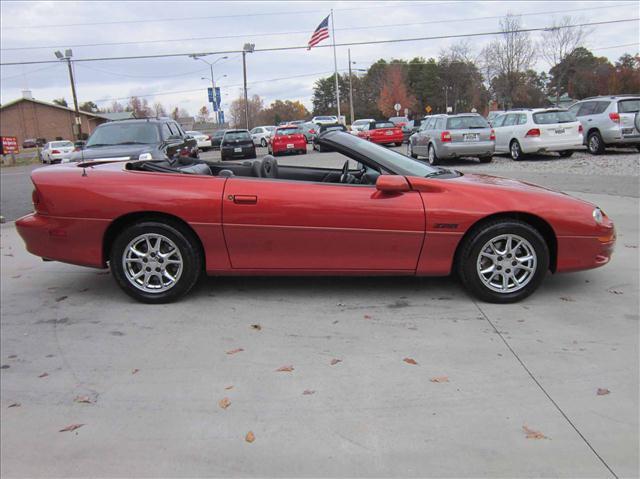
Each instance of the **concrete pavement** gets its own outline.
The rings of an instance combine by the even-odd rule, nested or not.
[[[474,302],[453,279],[399,278],[209,278],[180,303],[153,307],[133,302],[118,289],[108,273],[57,263],[45,263],[26,253],[11,223],[1,226],[2,333],[1,338],[1,473],[3,477],[160,476],[337,476],[632,477],[638,475],[638,199],[602,195],[575,194],[602,206],[616,222],[619,242],[612,263],[598,270],[548,277],[539,291],[522,303],[500,306]],[[527,439],[523,426],[542,433],[547,439]],[[57,432],[69,424],[85,424],[74,432]],[[217,405],[225,396],[232,402],[226,410]],[[90,404],[73,402],[77,396],[89,396]],[[244,441],[247,431],[255,433],[255,443]],[[275,372],[282,366],[294,366],[292,372]],[[609,394],[597,396],[597,388],[609,389]],[[447,376],[448,382],[432,382],[433,378]]]

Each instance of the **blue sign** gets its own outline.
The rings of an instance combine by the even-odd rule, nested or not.
[[[219,123],[224,124],[225,122],[224,112],[225,111],[221,110],[219,112]]]
[[[214,103],[213,90],[210,86],[207,90],[208,94],[208,99],[210,103]]]
[[[215,87],[215,96],[217,105],[220,105],[221,103],[221,94],[220,87]]]

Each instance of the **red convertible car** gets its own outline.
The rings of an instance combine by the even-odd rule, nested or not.
[[[184,158],[160,160],[98,161],[40,168],[32,172],[34,212],[15,222],[29,252],[46,259],[99,268],[109,267],[117,283],[132,297],[151,304],[171,301],[187,293],[204,273],[211,275],[445,275],[455,272],[470,291],[483,300],[502,303],[516,301],[533,293],[549,270],[555,273],[600,267],[610,260],[615,241],[614,224],[598,207],[570,196],[514,180],[458,172],[425,164],[383,147],[339,131],[327,131],[318,140],[346,158],[342,169],[280,166],[273,157],[222,164]]]

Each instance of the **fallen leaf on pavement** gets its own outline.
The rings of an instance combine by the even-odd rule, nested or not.
[[[610,390],[609,390],[605,388],[598,388],[597,391],[597,395],[600,396],[606,395],[610,394]]]
[[[43,378],[48,376],[49,374],[45,372],[38,376],[39,378]]]
[[[569,297],[561,297],[559,298],[563,301],[570,302],[575,302],[575,300]]]
[[[218,402],[218,404],[220,408],[225,409],[229,407],[231,403],[231,401],[227,398],[225,397]]]
[[[57,297],[55,301],[58,302],[60,302],[68,298],[68,296],[62,296],[58,298]]]
[[[290,372],[294,370],[294,367],[289,365],[290,366],[283,366],[277,369],[276,372]]]
[[[637,249],[638,247],[637,245],[627,244],[623,245],[628,248],[630,248]]]
[[[437,376],[439,377],[434,377],[430,379],[430,381],[436,383],[440,383],[449,382],[449,378],[446,376]]]
[[[251,327],[252,329],[260,331],[262,329],[261,325],[257,324],[255,324],[251,325]]]
[[[334,359],[336,358],[332,359],[330,363],[331,365],[335,365],[343,361],[340,359]]]
[[[231,350],[226,352],[226,354],[231,355],[236,354],[236,353],[244,351],[244,349],[242,348],[236,348],[238,349]]]
[[[419,364],[413,359],[411,358],[404,358],[403,361],[408,364],[415,365]]]
[[[612,289],[610,289],[607,291],[613,294],[620,295],[624,294],[624,292],[620,290]]]
[[[372,317],[370,315],[366,314],[364,315],[364,319],[372,319]]]
[[[61,432],[68,432],[73,431],[83,426],[85,424],[72,424],[58,431]]]
[[[523,429],[526,434],[526,438],[529,439],[548,439],[544,434],[538,431],[533,430],[529,428],[525,425],[523,425]]]
[[[89,404],[93,402],[90,398],[89,396],[77,396],[74,400],[74,402],[81,403],[87,403]]]
[[[10,356],[9,354],[8,359],[16,359],[17,357],[17,355],[13,354],[11,355]]]
[[[310,395],[315,394],[315,390],[304,390],[302,394],[305,395]]]
[[[21,403],[15,402],[13,403],[9,405],[8,404],[8,408],[16,407],[20,407],[21,405]]]
[[[251,431],[250,431],[246,434],[245,439],[245,441],[251,443],[255,441],[255,436],[253,432]]]
[[[132,375],[138,373],[139,371],[139,369],[135,368],[134,368],[131,373]]]
[[[13,278],[11,279],[18,279],[22,276],[20,275],[16,275],[11,277]]]
[[[225,387],[225,390],[230,390],[234,388],[234,386],[232,385]]]

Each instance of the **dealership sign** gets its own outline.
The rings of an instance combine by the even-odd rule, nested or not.
[[[2,139],[2,150],[1,152],[3,155],[15,153],[19,153],[18,143],[16,137],[12,137],[4,136]]]

